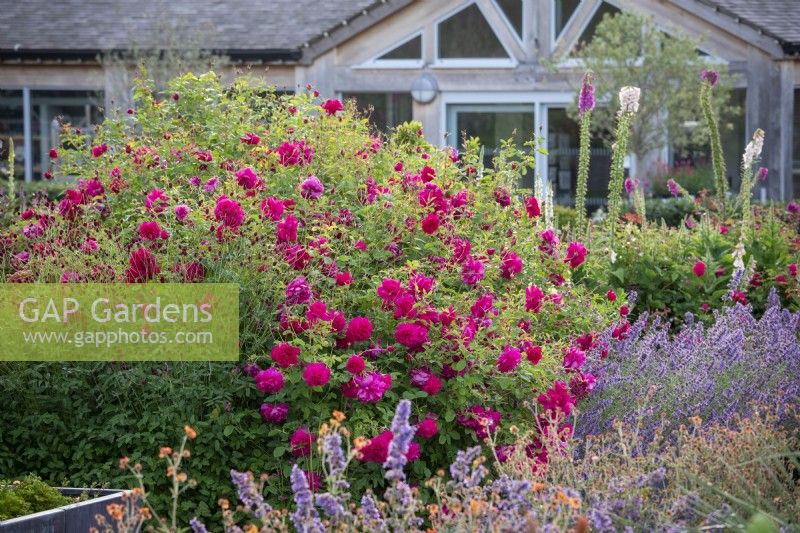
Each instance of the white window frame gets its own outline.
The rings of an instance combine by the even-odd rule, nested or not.
[[[579,0],[579,4],[567,20],[564,25],[560,33],[556,34],[556,0],[550,0],[550,40],[551,50],[555,48],[555,44],[562,34],[573,24],[576,13],[578,12],[582,3],[587,0]],[[591,14],[593,16],[600,4],[598,2],[596,10]],[[589,20],[591,21],[591,16]]]
[[[518,62],[514,55],[498,33],[496,28],[486,16],[486,13],[479,2],[471,0],[460,5],[443,16],[437,19],[433,23],[434,47],[434,61],[430,67],[435,69],[458,68],[474,68],[489,69],[493,68],[506,69],[512,69],[517,67]],[[460,58],[456,59],[439,57],[439,36],[438,27],[441,23],[467,8],[474,4],[479,10],[490,27],[506,53],[507,58]],[[512,28],[512,33],[516,33]]]
[[[378,53],[371,59],[359,65],[352,67],[355,69],[419,69],[424,67],[425,39],[424,31],[420,29],[389,46]],[[416,38],[420,36],[421,42],[421,57],[418,59],[397,59],[387,60],[379,58],[386,54]]]
[[[525,10],[530,6],[526,0],[519,0],[522,5],[521,35],[519,35],[511,20],[507,16],[505,12],[500,5],[497,0],[491,0],[491,2],[498,13],[508,27],[508,29],[514,36],[519,44],[524,47],[525,41],[524,37],[527,34],[528,26],[525,15]]]
[[[565,50],[571,53],[582,35],[597,13],[604,2],[624,12],[625,10],[624,6],[617,0],[600,0],[595,5],[591,13],[587,18],[586,22],[571,42],[565,44]],[[580,61],[575,58],[570,57],[558,63],[557,66],[563,68],[572,68],[581,66]],[[571,17],[567,24],[572,23],[572,17]],[[553,22],[554,20],[554,10],[553,12]],[[567,29],[567,25],[565,25],[565,30]]]
[[[521,91],[517,92],[489,91],[451,91],[440,93],[440,125],[439,138],[442,146],[460,146],[459,132],[455,130],[454,137],[445,134],[451,132],[451,126],[448,122],[449,117],[448,106],[461,105],[484,105],[488,110],[492,104],[502,105],[530,105],[534,115],[534,133],[545,132],[543,148],[547,148],[548,140],[546,134],[548,126],[547,111],[548,107],[566,107],[574,102],[575,94],[570,91]],[[550,178],[541,170],[549,167],[547,154],[537,152],[535,153],[536,177],[543,182]],[[456,139],[453,145],[452,137]]]

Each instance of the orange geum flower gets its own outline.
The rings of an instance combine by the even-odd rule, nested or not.
[[[170,447],[161,447],[159,453],[159,458],[165,458],[171,455],[172,453],[172,448]]]
[[[345,414],[343,412],[336,410],[334,410],[332,414],[333,418],[337,420],[339,423],[343,422],[346,418]]]
[[[121,457],[119,461],[119,467],[121,470],[125,470],[128,466],[129,462],[129,458],[127,457]]]
[[[186,435],[190,440],[194,440],[197,436],[197,434],[195,430],[190,426],[189,425],[185,425],[184,427],[184,431]]]

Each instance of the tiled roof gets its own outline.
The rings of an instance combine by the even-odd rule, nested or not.
[[[0,50],[105,50],[155,47],[153,43],[174,43],[176,39],[165,38],[163,33],[174,28],[179,36],[190,36],[204,48],[224,50],[297,50],[305,43],[347,20],[357,16],[381,0],[94,0],[0,0]]]
[[[778,39],[785,44],[800,44],[800,0],[705,0],[708,4],[716,6],[725,14],[738,18],[747,23]]]

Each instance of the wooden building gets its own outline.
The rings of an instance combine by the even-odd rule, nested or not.
[[[545,64],[590,37],[604,14],[633,9],[652,16],[665,31],[675,28],[691,37],[703,37],[701,52],[726,63],[737,78],[735,95],[746,111],[728,144],[728,151],[738,152],[756,127],[765,129],[767,141],[762,165],[769,167],[769,180],[757,194],[764,198],[787,200],[800,194],[800,105],[794,106],[800,90],[800,0],[174,0],[170,2],[121,0],[0,0],[0,138],[14,137],[20,154],[20,172],[26,180],[39,179],[58,130],[54,119],[61,115],[74,124],[87,127],[100,118],[100,110],[123,105],[130,97],[119,89],[119,71],[97,58],[112,51],[129,50],[163,42],[164,23],[179,24],[201,38],[203,47],[225,54],[235,64],[225,70],[230,77],[234,68],[248,68],[282,91],[313,84],[324,94],[356,99],[362,106],[372,106],[372,118],[378,126],[388,127],[413,118],[423,122],[428,139],[456,146],[461,132],[480,136],[490,150],[513,130],[543,132],[550,154],[537,156],[541,175],[550,178],[558,196],[566,201],[573,189],[578,130],[565,111],[573,99],[578,69],[567,60],[554,71]],[[608,150],[594,149],[596,174],[591,177],[590,188],[603,189]],[[733,153],[729,167],[736,174],[738,154]],[[662,158],[672,157],[666,146]]]

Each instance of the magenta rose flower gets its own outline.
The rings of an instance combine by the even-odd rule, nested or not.
[[[285,403],[265,403],[260,407],[259,411],[264,421],[270,423],[280,423],[285,422],[288,416],[289,406]]]
[[[303,379],[309,387],[323,386],[327,384],[330,378],[331,373],[329,368],[323,363],[317,362],[307,364],[303,372]]]
[[[428,341],[428,330],[426,327],[412,323],[399,323],[395,330],[395,340],[400,344],[408,348],[419,348]]]
[[[268,368],[268,369],[258,372],[254,378],[258,389],[262,392],[269,394],[274,394],[283,389],[285,383],[284,381],[284,377],[280,370],[273,368]]]

